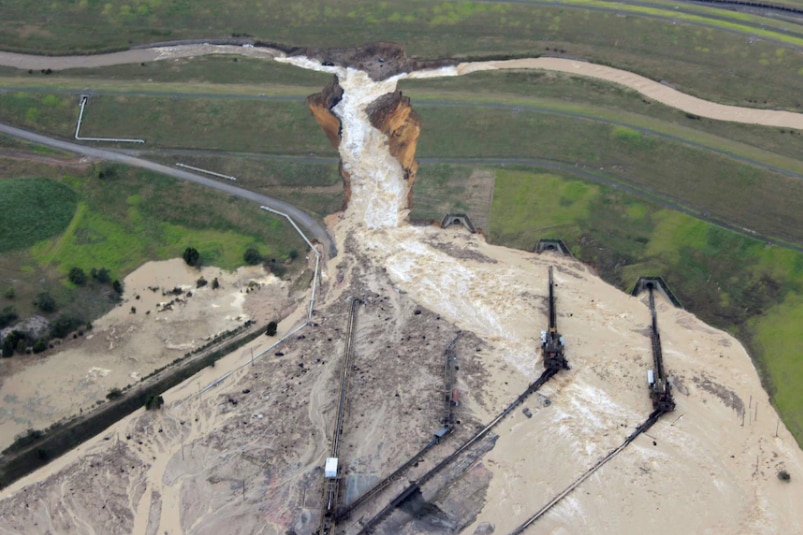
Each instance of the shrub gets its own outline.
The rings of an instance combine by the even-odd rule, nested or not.
[[[298,251],[295,249],[291,249],[289,252],[289,259],[293,261],[297,259],[299,255]]]
[[[68,278],[74,285],[82,286],[86,284],[87,278],[86,274],[81,268],[77,267],[72,267],[69,272]]]
[[[0,328],[4,328],[12,323],[18,318],[18,314],[13,306],[7,306],[0,313]]]
[[[160,395],[149,395],[145,401],[145,406],[146,410],[159,410],[164,404],[164,398]]]
[[[245,252],[243,257],[245,262],[250,265],[257,265],[262,261],[262,257],[258,250],[254,248],[248,248]]]
[[[196,282],[196,288],[200,288],[205,286],[207,285],[207,281],[202,275]]]
[[[266,335],[269,336],[274,336],[277,334],[277,330],[278,326],[276,321],[272,321],[268,323],[266,330]]]
[[[123,292],[123,286],[120,282],[120,281],[115,279],[112,284],[113,289],[116,294],[121,295]]]
[[[220,286],[219,282],[217,277],[215,277],[212,282],[211,287],[213,289],[218,289]]]
[[[782,481],[786,482],[790,482],[791,480],[791,475],[785,470],[781,470],[780,472],[779,470],[777,477]]]
[[[55,311],[57,307],[55,300],[48,292],[42,292],[37,295],[37,297],[34,303],[39,311],[45,313],[51,313]]]
[[[43,352],[48,348],[47,343],[47,341],[43,339],[39,339],[34,343],[33,348],[33,352],[36,354]]]
[[[5,298],[11,300],[15,298],[16,296],[16,292],[14,287],[9,287],[5,292],[4,294]]]
[[[50,331],[50,336],[53,338],[64,338],[72,331],[76,329],[84,323],[82,320],[69,316],[63,315],[51,324]]]
[[[109,400],[113,400],[122,397],[123,393],[121,389],[115,387],[111,389],[110,389],[108,393],[106,394],[106,398]]]
[[[90,276],[102,284],[108,284],[112,281],[110,272],[106,267],[102,267],[99,269],[92,268],[90,272]]]
[[[200,254],[197,249],[191,247],[187,247],[184,252],[182,256],[186,264],[190,266],[197,267],[200,263]]]

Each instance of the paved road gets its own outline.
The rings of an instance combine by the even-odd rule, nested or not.
[[[184,170],[167,166],[109,149],[104,149],[77,144],[46,136],[0,123],[0,132],[17,138],[70,152],[150,170],[158,173],[193,182],[197,184],[264,205],[287,214],[309,233],[310,238],[318,240],[324,245],[330,257],[334,257],[337,253],[335,242],[325,227],[313,217],[302,210],[288,203],[223,182],[218,181]]]

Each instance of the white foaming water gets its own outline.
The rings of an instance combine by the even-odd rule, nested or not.
[[[322,65],[305,57],[276,59],[307,69],[335,74],[344,93],[342,99],[332,110],[343,125],[339,150],[344,169],[351,177],[351,196],[346,214],[347,219],[365,226],[353,234],[360,247],[386,268],[393,282],[411,294],[416,301],[453,322],[476,333],[494,344],[500,357],[529,378],[534,374],[534,364],[538,359],[532,337],[523,337],[515,326],[529,311],[529,306],[514,298],[522,291],[520,272],[460,261],[423,242],[427,229],[399,228],[407,216],[407,185],[401,165],[390,153],[386,135],[372,126],[366,111],[369,105],[381,96],[395,91],[397,82],[405,77],[422,78],[457,75],[455,67],[403,73],[379,82],[372,80],[366,72],[348,68]]]
[[[346,214],[356,216],[356,220],[363,223],[369,228],[397,227],[407,216],[407,185],[401,165],[389,152],[387,136],[372,126],[366,111],[369,105],[383,95],[394,92],[398,80],[408,76],[403,73],[382,81],[375,81],[365,72],[349,68],[326,66],[305,57],[293,57],[277,59],[303,68],[335,74],[344,92],[342,99],[333,109],[334,114],[340,119],[342,128],[339,151],[344,171],[349,174],[351,182],[351,196]]]

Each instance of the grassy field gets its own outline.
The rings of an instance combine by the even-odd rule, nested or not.
[[[0,179],[3,192],[13,192],[17,211],[38,213],[43,205],[51,206],[63,204],[58,213],[48,211],[40,218],[49,224],[49,232],[23,237],[15,237],[0,257],[0,271],[8,285],[15,289],[15,297],[9,301],[22,316],[32,313],[34,296],[45,290],[56,298],[61,313],[87,318],[95,317],[113,304],[95,289],[78,287],[68,281],[66,275],[71,267],[79,267],[88,273],[91,269],[104,267],[110,270],[112,278],[121,279],[146,261],[178,257],[189,245],[198,249],[203,263],[231,269],[244,264],[243,253],[249,247],[256,247],[264,257],[285,260],[292,250],[304,250],[303,242],[284,221],[263,212],[255,205],[235,198],[212,194],[198,186],[119,166],[89,166],[84,171],[60,169],[28,162],[26,168],[36,175],[49,178],[8,178],[9,168],[2,167],[5,177]]]
[[[541,237],[559,237],[564,239],[578,258],[596,267],[605,279],[628,292],[640,275],[663,275],[686,307],[704,320],[737,336],[746,343],[783,418],[799,442],[803,442],[803,394],[798,386],[803,377],[799,349],[801,341],[800,325],[803,318],[803,254],[779,248],[633,197],[613,189],[566,176],[532,170],[497,170],[491,217],[491,241],[504,245],[530,250]]]
[[[539,3],[406,2],[402,4],[366,0],[289,2],[282,0],[258,2],[243,1],[227,4],[225,11],[210,0],[200,0],[190,5],[186,0],[144,1],[119,5],[88,2],[39,4],[14,0],[4,3],[4,17],[0,29],[0,47],[35,52],[84,52],[102,49],[122,49],[134,44],[185,38],[206,38],[248,34],[272,41],[304,46],[357,46],[369,41],[386,40],[404,43],[412,54],[430,57],[461,57],[516,56],[554,53],[587,58],[644,74],[655,80],[667,80],[683,90],[715,100],[760,106],[800,109],[799,87],[803,68],[803,55],[791,47],[800,46],[800,37],[770,30],[785,23],[744,13],[732,14],[726,10],[688,14],[658,5],[649,7],[586,1],[563,5]]]
[[[77,206],[77,194],[66,185],[47,179],[17,179],[0,181],[0,253],[28,247],[62,232],[69,225]]]
[[[425,124],[418,147],[420,157],[505,158],[541,158],[566,163],[654,193],[689,207],[698,212],[762,234],[801,244],[803,240],[803,213],[799,208],[803,202],[803,181],[741,163],[726,157],[643,134],[633,129],[569,117],[553,116],[524,111],[473,108],[460,111],[453,108],[418,106],[417,110]]]

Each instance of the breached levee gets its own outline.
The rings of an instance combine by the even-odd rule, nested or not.
[[[323,463],[329,449],[340,336],[344,325],[345,297],[357,292],[370,294],[356,327],[359,388],[353,388],[341,462],[344,477],[383,477],[404,461],[398,449],[432,437],[438,423],[433,414],[422,420],[430,401],[443,398],[423,376],[440,373],[442,350],[459,328],[472,343],[458,349],[460,402],[456,435],[467,434],[517,397],[544,368],[537,351],[539,331],[546,325],[545,293],[548,266],[555,265],[558,323],[572,368],[556,377],[526,401],[529,417],[516,409],[493,430],[499,435],[492,450],[455,477],[423,487],[423,499],[432,501],[437,521],[396,511],[379,533],[508,533],[625,438],[652,411],[645,374],[651,365],[650,312],[644,301],[618,291],[572,258],[505,249],[458,228],[439,229],[406,225],[410,177],[387,136],[372,124],[369,111],[376,101],[394,93],[399,78],[443,75],[441,70],[375,76],[354,66],[296,56],[282,61],[333,74],[343,92],[330,101],[333,115],[325,121],[339,149],[352,192],[346,211],[333,223],[340,255],[330,261],[314,325],[267,358],[232,375],[228,382],[199,395],[201,381],[195,378],[165,394],[166,406],[161,414],[135,414],[42,471],[8,489],[0,502],[0,513],[9,531],[78,532],[85,526],[102,533],[225,532],[312,533],[317,526]],[[714,533],[727,535],[803,532],[798,506],[803,500],[803,454],[788,431],[778,422],[748,355],[734,338],[659,300],[658,310],[665,365],[675,385],[677,407],[533,526],[531,533]],[[414,479],[453,450],[457,441],[450,436],[405,476]],[[382,494],[340,529],[352,535],[391,498]],[[405,383],[387,384],[398,370],[415,367],[430,356],[434,366]],[[247,351],[220,361],[216,374],[248,362]],[[779,480],[781,470],[792,474],[790,484]],[[101,511],[97,497],[102,491],[106,500]]]

